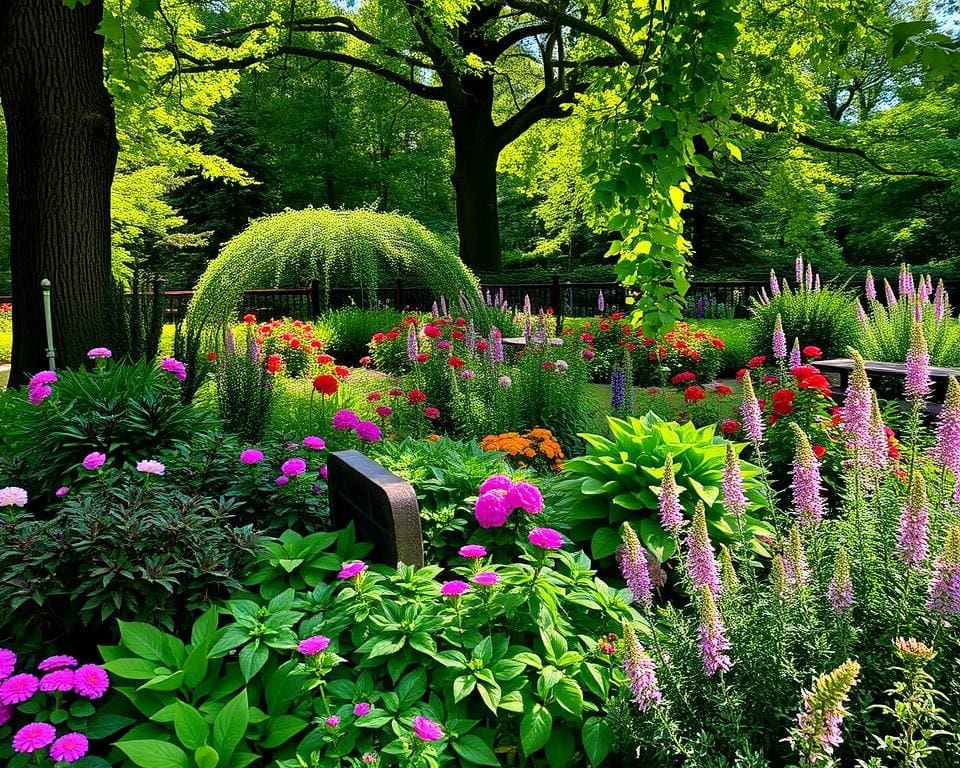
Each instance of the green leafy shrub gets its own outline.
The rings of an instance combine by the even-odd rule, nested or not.
[[[29,488],[34,493],[52,493],[89,452],[102,451],[110,456],[153,457],[159,452],[186,441],[194,434],[211,426],[212,420],[208,411],[180,403],[176,377],[159,369],[154,361],[108,362],[101,370],[62,370],[52,388],[53,394],[38,405],[31,405],[25,390],[0,397],[0,449],[9,462],[9,480]]]
[[[268,371],[267,366],[269,352],[262,350],[249,324],[239,349],[232,329],[225,328],[225,343],[216,360],[215,373],[216,396],[219,413],[226,429],[248,440],[260,440],[269,421],[274,395],[273,375]]]
[[[916,299],[902,295],[897,302],[887,307],[876,300],[870,301],[861,336],[856,347],[863,357],[868,360],[895,362],[903,362],[909,349],[916,308]],[[947,367],[960,367],[960,322],[950,316],[949,302],[945,299],[944,311],[939,312],[929,300],[920,303],[921,323],[932,365]]]
[[[391,309],[364,309],[354,307],[327,312],[318,322],[327,329],[330,337],[329,350],[344,363],[353,365],[366,355],[371,336],[383,328],[389,328],[399,323],[401,319],[400,313]]]
[[[571,537],[575,542],[589,544],[594,559],[608,559],[619,546],[621,524],[626,521],[633,525],[645,546],[662,561],[668,559],[675,551],[675,542],[661,526],[658,517],[658,496],[668,454],[672,459],[683,512],[691,517],[697,502],[703,502],[707,510],[707,521],[711,534],[727,541],[737,537],[738,526],[721,504],[721,485],[726,450],[723,438],[715,434],[714,424],[697,429],[692,423],[667,422],[652,412],[641,418],[607,419],[612,438],[587,434],[581,435],[587,445],[587,455],[571,458],[565,464],[566,478],[558,483],[558,490],[572,495],[574,499],[567,518]],[[747,484],[748,495],[755,511],[764,502],[759,468],[740,460],[741,470]],[[751,534],[771,532],[768,524],[747,515],[744,528]]]
[[[818,289],[809,289],[800,285],[794,291],[784,284],[786,290],[764,302],[753,300],[753,316],[749,334],[751,350],[759,354],[770,354],[774,327],[777,315],[781,316],[788,347],[798,338],[801,347],[812,345],[820,348],[826,357],[844,356],[848,347],[857,347],[861,337],[861,326],[857,316],[855,294],[845,286],[824,286]]]
[[[702,329],[723,341],[724,347],[720,351],[717,375],[721,377],[732,378],[739,369],[743,367],[746,361],[766,348],[754,350],[750,344],[750,320],[704,320],[695,322],[692,326],[698,329]]]

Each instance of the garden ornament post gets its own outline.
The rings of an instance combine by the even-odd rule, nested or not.
[[[41,282],[41,286],[43,293],[44,314],[47,345],[48,368],[52,371],[56,371],[56,355],[53,339],[51,300],[51,281],[45,277]]]

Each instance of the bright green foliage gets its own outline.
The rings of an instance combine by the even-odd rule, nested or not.
[[[323,315],[314,325],[325,330],[329,338],[328,351],[337,357],[342,364],[355,365],[360,359],[368,354],[368,345],[373,334],[384,328],[391,328],[401,320],[399,312],[393,309],[361,309],[356,307],[332,311]]]
[[[739,537],[736,520],[724,511],[721,498],[721,484],[725,460],[725,441],[715,433],[714,424],[698,429],[690,423],[667,422],[652,412],[641,418],[607,418],[612,438],[586,434],[581,436],[587,444],[587,454],[567,461],[564,467],[569,477],[558,484],[557,490],[573,494],[574,504],[569,515],[572,540],[585,544],[589,541],[594,559],[608,559],[619,546],[621,522],[629,521],[646,547],[661,560],[667,560],[675,551],[675,542],[661,526],[658,519],[660,487],[668,454],[672,456],[680,503],[685,514],[692,518],[697,501],[702,501],[706,509],[708,529],[713,540],[730,541]],[[761,505],[764,499],[760,489],[760,468],[741,460],[740,465],[749,498],[753,505]],[[768,524],[746,515],[745,528],[751,535],[771,532]]]
[[[260,350],[251,327],[247,325],[245,336],[236,340],[231,329],[225,329],[226,342],[217,358],[215,371],[216,397],[220,417],[224,422],[224,428],[235,433],[245,440],[255,441],[261,439],[269,419],[275,393],[274,376],[267,371],[267,353]]]
[[[872,301],[856,348],[866,360],[903,362],[909,349],[915,313],[914,302],[904,297],[891,307],[886,307],[877,301]],[[937,366],[954,367],[960,366],[960,322],[950,316],[949,309],[944,319],[938,319],[932,305],[924,303],[921,307],[923,333],[932,364]]]
[[[798,286],[796,290],[792,289],[770,299],[767,303],[755,302],[753,308],[754,316],[749,329],[751,348],[758,354],[772,355],[772,335],[776,316],[781,315],[784,330],[789,346],[795,338],[799,340],[801,347],[811,345],[818,346],[826,357],[843,356],[850,345],[856,347],[860,340],[861,326],[857,318],[855,298],[851,290],[843,286],[824,286],[818,290],[809,290]]]
[[[289,211],[260,219],[230,241],[202,276],[188,310],[186,324],[193,330],[224,325],[233,317],[244,290],[274,286],[302,286],[317,278],[321,283],[324,296],[333,287],[360,287],[371,303],[375,303],[376,289],[402,279],[418,285],[428,285],[450,297],[463,293],[468,302],[479,304],[480,300],[475,278],[441,240],[412,219],[396,214],[368,211],[336,211],[328,209],[309,209],[302,211]]]

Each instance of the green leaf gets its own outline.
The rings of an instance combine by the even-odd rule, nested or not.
[[[169,666],[176,666],[176,661],[171,654],[164,633],[149,624],[138,622],[130,622],[118,621],[122,644],[135,654],[145,659],[163,663]]]
[[[453,749],[459,756],[473,764],[485,766],[500,766],[500,762],[491,748],[481,737],[472,734],[468,734],[452,742]]]
[[[239,657],[239,662],[245,681],[248,682],[257,674],[269,658],[269,648],[256,640],[242,648]]]
[[[726,142],[725,145],[727,149],[734,158],[738,161],[742,162],[742,153],[739,147],[729,142]]]
[[[476,685],[476,678],[471,674],[458,677],[454,680],[453,685],[454,702],[459,702],[471,693],[474,689]]]
[[[281,745],[308,726],[308,722],[298,717],[291,715],[281,715],[268,720],[266,732],[259,745],[266,748],[274,748]]]
[[[611,730],[600,717],[590,717],[584,724],[582,730],[582,739],[585,752],[592,766],[598,766],[609,754],[614,740],[614,736]]]
[[[116,659],[103,664],[103,668],[110,673],[122,678],[133,680],[152,680],[156,675],[157,664],[142,658],[127,658],[125,659]]]
[[[187,688],[191,690],[198,686],[203,680],[209,665],[205,643],[193,649],[188,656],[184,664],[183,669],[184,676],[183,683]]]
[[[579,685],[574,681],[568,678],[564,678],[557,683],[552,690],[553,695],[558,704],[565,710],[578,719],[582,716],[584,701],[583,692]]]
[[[215,749],[207,745],[199,747],[194,754],[194,758],[198,768],[216,768],[219,762],[219,756]]]
[[[236,624],[227,627],[223,632],[219,639],[210,650],[208,654],[208,658],[216,658],[221,657],[245,642],[249,639],[249,634],[244,628]]]
[[[571,762],[576,748],[574,736],[567,728],[558,728],[552,732],[551,736],[545,747],[548,764],[551,768],[564,768]]]
[[[207,743],[209,728],[203,716],[192,706],[182,701],[177,701],[174,716],[174,726],[177,737],[183,746],[190,750],[196,750]]]
[[[213,738],[213,745],[223,760],[228,760],[245,735],[248,723],[248,708],[247,692],[245,688],[226,704],[217,715],[214,721]]]
[[[551,735],[553,718],[549,711],[537,702],[530,711],[526,714],[521,722],[520,730],[521,744],[524,754],[530,756],[545,746]]]
[[[192,628],[191,635],[191,643],[194,647],[202,645],[212,640],[217,630],[219,612],[215,606],[209,609],[196,620]]]
[[[181,686],[185,672],[181,671],[157,676],[142,685],[139,690],[153,690],[167,692],[176,690]]]
[[[591,552],[594,559],[602,559],[611,556],[621,544],[621,539],[617,528],[605,527],[597,528],[591,539]]]
[[[189,762],[187,754],[177,746],[165,741],[149,739],[142,740],[120,741],[114,745],[119,749],[139,768],[189,768]]]

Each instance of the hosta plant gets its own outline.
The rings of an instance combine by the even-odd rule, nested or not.
[[[658,517],[660,492],[668,455],[671,459],[682,512],[691,518],[698,500],[705,505],[710,535],[722,541],[735,540],[740,535],[736,521],[722,508],[721,488],[726,456],[726,443],[713,425],[697,428],[691,423],[666,422],[651,411],[642,418],[608,419],[611,438],[590,434],[581,435],[587,445],[587,454],[568,460],[565,465],[566,478],[557,487],[571,494],[574,500],[568,516],[571,538],[576,542],[589,543],[593,557],[601,560],[614,554],[620,544],[622,523],[628,521],[635,528],[645,547],[661,560],[667,560],[675,550],[675,540],[662,526]],[[740,459],[749,505],[743,528],[751,535],[771,533],[769,525],[748,513],[759,513],[765,503],[761,488],[759,468]],[[743,446],[738,444],[733,447],[738,455]]]

